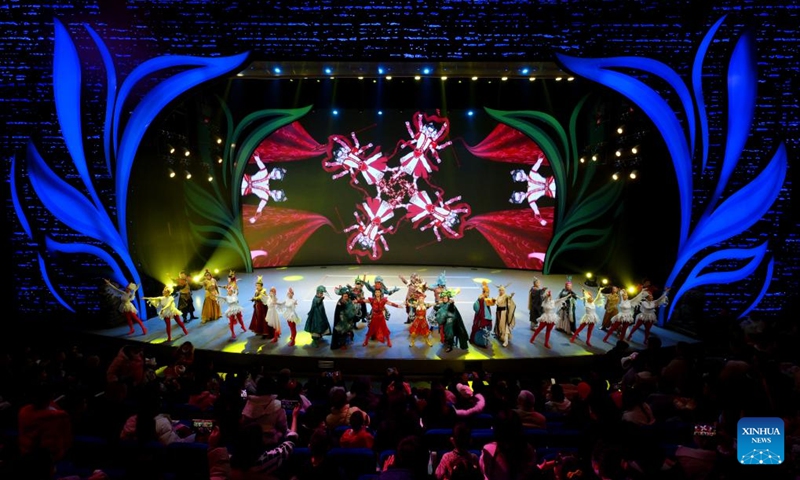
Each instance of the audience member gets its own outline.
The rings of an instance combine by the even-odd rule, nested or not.
[[[258,380],[255,395],[248,395],[246,403],[242,412],[242,425],[246,426],[253,423],[260,425],[266,445],[276,445],[282,441],[287,429],[286,413],[277,397],[277,387],[273,379],[269,377],[263,377]]]
[[[494,437],[495,441],[487,444],[483,447],[480,458],[480,465],[486,480],[519,480],[537,478],[540,472],[536,462],[536,453],[533,447],[526,441],[521,421],[517,414],[512,410],[500,411],[495,417],[494,428]]]
[[[517,398],[517,408],[514,410],[519,417],[522,423],[524,428],[541,429],[546,429],[546,417],[542,414],[535,411],[535,398],[534,394],[527,390],[521,390]]]
[[[480,472],[479,460],[478,456],[469,451],[472,432],[468,425],[464,422],[460,422],[453,428],[453,435],[450,440],[453,445],[453,450],[444,454],[440,460],[435,472],[437,480],[451,480],[455,477],[465,478],[472,469]],[[457,471],[456,475],[453,474]]]
[[[352,413],[350,417],[350,428],[344,432],[340,438],[340,446],[347,448],[367,448],[371,449],[373,447],[374,439],[372,435],[364,426],[364,415],[362,411],[359,410]]]

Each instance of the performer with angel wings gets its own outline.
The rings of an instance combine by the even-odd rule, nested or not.
[[[188,335],[188,332],[182,320],[180,311],[176,308],[174,296],[172,296],[173,290],[170,286],[165,286],[160,297],[143,297],[152,306],[158,309],[158,315],[165,323],[167,335],[167,342],[172,342],[171,330],[171,321],[174,320],[183,331],[184,335]]]
[[[112,297],[119,301],[119,310],[125,318],[130,329],[128,335],[134,334],[134,323],[138,324],[142,330],[142,335],[147,335],[147,330],[142,321],[138,316],[138,312],[132,302],[135,297],[135,293],[139,287],[134,283],[129,283],[124,290],[107,279],[104,279],[106,284],[106,292]]]

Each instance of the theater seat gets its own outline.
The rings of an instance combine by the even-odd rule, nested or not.
[[[367,474],[374,474],[376,471],[376,458],[374,453],[371,449],[361,448],[333,448],[328,453],[328,457],[344,474],[345,478],[357,478],[362,475]]]

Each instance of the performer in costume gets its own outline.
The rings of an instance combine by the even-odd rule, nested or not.
[[[408,281],[403,275],[398,276],[401,280],[408,288],[405,302],[407,306],[406,309],[408,317],[406,324],[411,324],[416,317],[416,309],[411,304],[416,301],[417,293],[420,286],[425,284],[424,283],[417,273],[412,273]]]
[[[450,352],[457,343],[462,350],[467,350],[469,338],[467,331],[460,313],[456,307],[454,301],[456,292],[444,289],[440,293],[440,302],[434,307],[436,314],[436,320],[442,332],[444,332],[444,339],[443,344],[446,345],[445,352]]]
[[[438,277],[436,282],[428,288],[433,290],[435,304],[434,309],[429,314],[429,320],[436,325],[439,330],[441,344],[445,344],[445,331],[436,319],[436,306],[442,302],[441,293],[447,289],[446,284],[446,272],[443,271]]]
[[[231,334],[231,340],[237,339],[234,329],[237,323],[239,324],[242,330],[242,333],[247,332],[247,330],[243,322],[242,308],[239,302],[238,293],[238,289],[235,283],[229,283],[226,286],[226,296],[219,296],[217,300],[221,303],[227,303],[227,308],[224,314],[229,320],[229,327]]]
[[[192,294],[192,290],[198,290],[202,287],[192,279],[185,270],[181,270],[178,278],[172,280],[176,285],[174,289],[179,295],[178,310],[181,311],[185,318],[187,323],[196,318],[195,313],[195,309]]]
[[[298,304],[298,300],[294,298],[294,290],[290,287],[287,292],[287,297],[284,303],[283,314],[286,321],[290,329],[291,336],[288,346],[295,346],[297,330],[297,324],[301,320],[296,312],[296,308]]]
[[[564,303],[559,311],[559,320],[556,325],[556,329],[564,333],[570,334],[575,331],[575,315],[577,295],[572,289],[572,284],[571,277],[567,277],[567,281],[564,287],[559,294],[559,298],[567,297],[568,299]]]
[[[602,323],[602,329],[606,330],[610,327],[612,318],[619,313],[618,308],[620,297],[618,287],[612,286],[610,289],[610,293],[605,295],[605,311]]]
[[[654,300],[652,290],[643,289],[645,298],[640,305],[640,312],[636,317],[636,322],[629,334],[628,341],[630,341],[635,331],[644,324],[645,331],[644,340],[645,345],[649,339],[651,327],[658,321],[656,311],[660,306],[668,303],[668,299],[667,294],[671,287],[665,287],[664,292],[658,299]]]
[[[277,343],[281,334],[280,321],[278,313],[280,308],[284,305],[283,302],[278,301],[275,287],[271,287],[267,296],[267,310],[266,321],[269,331],[268,336],[272,336],[272,343]]]
[[[188,332],[181,318],[181,312],[175,306],[175,300],[172,295],[173,291],[170,286],[165,286],[160,297],[143,297],[152,307],[157,308],[159,318],[165,321],[168,342],[172,342],[171,330],[171,322],[173,318],[183,331],[184,335],[188,335]]]
[[[367,334],[362,346],[367,346],[370,339],[375,339],[382,343],[386,343],[388,347],[392,346],[390,338],[390,332],[387,325],[387,319],[385,315],[386,305],[390,305],[398,308],[402,308],[399,304],[392,302],[383,295],[383,288],[374,288],[373,297],[359,301],[369,302],[371,306],[371,315]],[[378,282],[376,277],[376,287]]]
[[[531,330],[535,330],[537,320],[544,312],[542,305],[544,298],[544,290],[541,286],[540,280],[536,277],[534,277],[532,286],[529,292],[528,306],[529,310],[529,317],[531,324]]]
[[[596,299],[590,291],[583,289],[582,291],[584,296],[583,299],[585,306],[585,313],[580,320],[580,324],[578,328],[572,336],[569,342],[574,343],[582,330],[588,326],[586,345],[591,346],[591,338],[594,327],[600,321],[596,311],[597,307],[602,307],[604,303],[604,296],[598,291]]]
[[[501,340],[503,346],[507,347],[511,336],[511,332],[515,325],[515,314],[516,306],[513,300],[515,293],[506,294],[506,286],[502,285],[498,285],[498,295],[495,301],[496,311],[495,334],[497,338]]]
[[[228,289],[228,287],[232,287],[235,294],[238,295],[239,293],[238,285],[236,275],[234,270],[230,270],[228,276],[228,281],[227,285],[220,287],[223,288]]]
[[[366,279],[366,275],[365,274],[363,283],[366,288],[374,295],[376,290],[381,290],[383,298],[388,299],[389,296],[401,289],[399,287],[389,288],[386,286],[381,276],[376,276],[374,280],[374,285],[370,284]],[[386,321],[390,319],[391,315],[387,308],[383,313]],[[372,318],[372,311],[370,314],[370,318]]]
[[[561,307],[570,297],[566,296],[554,301],[550,290],[546,288],[545,297],[543,304],[544,313],[537,320],[538,325],[531,338],[529,343],[534,343],[536,338],[541,331],[541,330],[546,328],[545,341],[544,348],[551,348],[549,343],[551,332],[556,323],[559,319],[556,309]]]
[[[426,286],[423,284],[419,285],[415,296],[407,302],[407,307],[413,308],[415,313],[413,321],[409,328],[410,347],[415,347],[415,339],[418,335],[423,337],[428,346],[433,346],[429,335],[431,334],[427,317],[427,310],[435,305],[425,303],[425,294]]]
[[[349,343],[353,341],[357,309],[351,298],[351,290],[347,287],[338,286],[334,291],[341,296],[336,305],[334,313],[334,321],[331,336],[331,350],[339,349],[346,350]]]
[[[495,300],[490,297],[490,293],[488,284],[485,280],[482,284],[482,290],[480,295],[473,305],[473,309],[475,313],[469,340],[470,343],[475,344],[475,337],[483,328],[492,328],[492,319],[491,306],[494,306]]]
[[[262,339],[269,338],[270,328],[266,323],[268,297],[267,292],[263,287],[262,275],[257,277],[255,292],[251,300],[254,306],[254,309],[251,321],[249,327],[250,330],[257,335],[261,335]]]
[[[323,302],[325,294],[327,294],[327,289],[321,285],[317,287],[315,297],[313,298],[311,307],[308,313],[307,320],[304,329],[307,332],[311,333],[312,339],[312,347],[319,347],[318,341],[324,336],[331,334],[330,324],[326,314]]]
[[[365,298],[363,290],[363,280],[357,276],[353,285],[350,296],[351,302],[353,302],[356,309],[356,321],[366,323],[369,317],[369,314],[366,303],[358,303],[357,300]]]
[[[634,322],[633,309],[643,300],[645,291],[643,290],[633,298],[629,300],[627,290],[620,290],[620,301],[618,305],[618,313],[611,320],[611,326],[605,336],[603,341],[607,343],[609,338],[616,330],[622,328],[620,338],[624,339],[628,327]]]
[[[217,281],[212,275],[210,271],[206,269],[204,274],[203,287],[205,291],[205,297],[201,313],[201,323],[206,323],[209,321],[215,320],[221,317],[221,309],[217,298],[219,294],[219,290]]]
[[[147,334],[147,330],[142,321],[138,316],[138,312],[132,302],[135,297],[135,293],[138,288],[137,284],[131,283],[123,290],[109,280],[104,278],[106,285],[106,292],[119,301],[119,310],[125,318],[130,329],[128,335],[134,334],[134,323],[138,324],[142,330],[143,335]]]

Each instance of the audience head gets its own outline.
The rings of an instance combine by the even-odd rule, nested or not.
[[[362,428],[364,424],[364,416],[361,410],[356,410],[351,414],[350,419],[350,426],[355,432],[359,432]]]
[[[553,384],[550,389],[550,397],[551,401],[556,402],[563,402],[565,399],[563,388],[560,384]]]
[[[453,435],[451,439],[455,449],[464,452],[468,450],[470,445],[472,432],[470,428],[466,422],[458,422],[453,429]]]
[[[260,378],[257,382],[256,387],[256,395],[259,396],[269,395],[273,395],[277,393],[277,386],[276,382],[270,376],[265,376]]]
[[[533,411],[535,406],[535,397],[533,393],[527,390],[522,390],[519,394],[517,400],[517,404],[520,409],[524,411]]]

